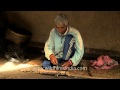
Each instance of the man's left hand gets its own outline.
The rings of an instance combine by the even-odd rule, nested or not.
[[[63,69],[66,69],[71,66],[72,66],[70,62],[71,61],[67,61],[61,66],[65,68]]]

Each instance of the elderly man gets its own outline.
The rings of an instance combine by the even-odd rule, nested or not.
[[[79,31],[78,30],[74,28],[69,26],[69,24],[68,19],[66,14],[61,14],[61,13],[57,15],[54,21],[55,22],[55,26],[51,31],[48,39],[45,44],[44,50],[45,52],[45,58],[46,56],[47,60],[43,61],[42,66],[44,68],[49,67],[58,66],[58,64],[63,62],[64,60],[64,63],[60,66],[67,68],[65,67],[77,66],[80,62],[83,56],[84,52],[84,47],[82,38]]]

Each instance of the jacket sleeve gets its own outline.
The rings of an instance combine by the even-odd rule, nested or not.
[[[53,40],[54,36],[54,30],[51,30],[49,37],[45,44],[44,50],[45,52],[45,57],[49,60],[50,60],[49,56],[52,54],[54,54],[53,50],[54,48],[54,38]]]
[[[80,31],[76,31],[76,34],[74,35],[75,43],[75,49],[76,49],[75,53],[72,58],[70,58],[71,62],[72,60],[73,66],[77,66],[81,60],[83,56],[84,52],[84,47],[82,38],[79,32]]]

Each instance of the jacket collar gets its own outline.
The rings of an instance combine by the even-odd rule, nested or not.
[[[68,25],[66,32],[62,35],[66,35],[68,33],[69,27]]]

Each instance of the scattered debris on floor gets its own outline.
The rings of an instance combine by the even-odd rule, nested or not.
[[[42,76],[46,75],[46,78],[52,78],[58,77],[59,78],[62,76],[66,76],[62,78],[69,78],[74,77],[79,78],[94,79],[120,79],[120,66],[116,66],[108,70],[99,70],[92,68],[94,67],[89,67],[89,70],[92,75],[92,78],[88,73],[88,69],[86,70],[70,70],[66,72],[66,71],[57,72],[59,71],[53,71],[45,70],[47,71],[41,70],[40,65],[41,67],[42,62],[41,60],[37,58],[38,59],[31,60],[27,62],[26,62],[22,64],[27,64],[31,66],[29,67],[23,67],[15,70],[15,67],[14,70],[4,71],[6,72],[0,72],[0,77],[1,79],[5,79],[10,78],[8,79],[20,78],[18,79],[27,78],[38,78],[40,77],[45,78],[45,77]],[[89,63],[89,60],[82,60],[81,63],[84,67],[88,67]],[[3,64],[4,66],[7,61],[2,61],[1,59],[0,64],[0,69],[2,69],[1,67]],[[20,65],[18,64],[16,63],[16,65]],[[9,67],[8,67],[9,69],[11,68]],[[55,77],[53,77],[54,75]]]
[[[66,76],[72,76],[85,78],[96,79],[120,79],[120,72],[119,74],[120,70],[120,66],[117,66],[108,70],[97,70],[89,66],[89,71],[91,75],[90,76],[87,70],[72,70],[66,71],[70,74]],[[39,75],[40,74],[40,70],[38,69],[34,69],[34,67],[30,68],[25,68],[24,67],[23,72],[36,72],[37,74],[37,71]],[[81,64],[85,67],[88,67],[89,61],[90,60],[82,60]],[[36,64],[35,61],[37,60],[34,60],[34,64]],[[32,60],[31,63],[33,64]],[[39,67],[40,69],[40,66]]]

